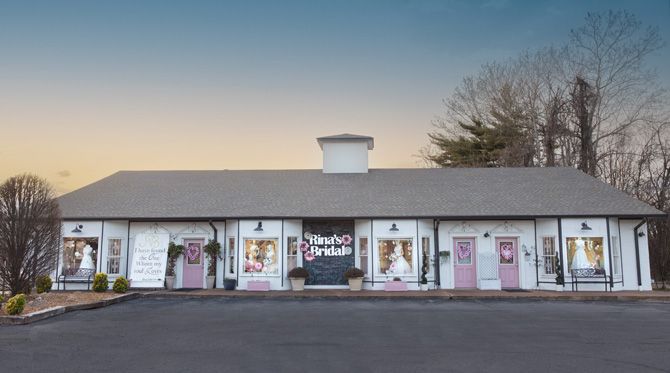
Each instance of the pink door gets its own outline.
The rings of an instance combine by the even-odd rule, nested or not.
[[[518,238],[496,238],[496,249],[498,256],[498,260],[499,276],[501,280],[501,288],[519,288],[518,248]]]
[[[454,248],[453,252],[454,264],[455,288],[476,288],[476,247],[474,238],[454,238]]]
[[[204,271],[203,256],[202,248],[204,244],[204,240],[184,240],[185,251],[184,254],[183,277],[182,286],[184,288],[203,288]]]

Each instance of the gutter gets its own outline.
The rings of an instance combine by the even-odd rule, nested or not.
[[[645,217],[642,221],[633,228],[634,234],[634,239],[635,247],[637,278],[638,282],[638,286],[642,286],[641,272],[640,259],[639,246],[639,242],[638,229],[648,221]]]
[[[213,229],[214,233],[214,241],[217,241],[218,243],[218,231],[216,227],[213,224],[212,220],[209,220],[208,222],[209,226]]]

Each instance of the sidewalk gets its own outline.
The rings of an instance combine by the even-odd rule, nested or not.
[[[610,292],[565,292],[543,291],[494,291],[472,290],[443,290],[391,292],[366,290],[355,292],[347,290],[320,290],[290,291],[275,291],[259,292],[235,290],[210,289],[206,290],[152,291],[143,293],[143,297],[152,298],[214,298],[218,297],[225,298],[293,299],[317,298],[322,299],[430,299],[453,300],[511,300],[516,299],[539,300],[605,301],[647,301],[670,302],[670,291],[660,291],[638,292],[632,291]]]

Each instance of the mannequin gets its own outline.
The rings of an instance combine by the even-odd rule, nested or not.
[[[582,238],[578,238],[575,242],[575,252],[574,252],[571,265],[572,265],[572,269],[578,269],[591,268],[592,266],[586,254],[585,249],[585,242]]]
[[[95,270],[95,265],[93,261],[92,255],[93,249],[90,245],[87,244],[83,249],[83,257],[79,267],[79,269],[88,269]]]
[[[392,262],[389,269],[390,274],[395,274],[399,275],[408,274],[412,272],[411,267],[405,258],[402,246],[398,241],[394,249],[394,253],[390,255],[389,260],[390,258]]]
[[[275,266],[274,261],[275,251],[273,246],[271,243],[266,246],[264,260],[263,258],[264,269],[266,273],[274,273],[276,265]]]

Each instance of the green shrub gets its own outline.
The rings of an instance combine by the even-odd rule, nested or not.
[[[42,275],[37,277],[36,282],[36,290],[38,294],[40,294],[46,292],[48,293],[51,289],[52,285],[52,281],[49,275]]]
[[[116,293],[126,293],[129,287],[129,282],[125,277],[121,276],[115,279],[113,286],[113,291]]]
[[[18,315],[23,312],[26,301],[26,297],[24,294],[20,293],[9,299],[4,306],[5,308],[5,312],[10,315]]]
[[[96,273],[93,283],[93,291],[98,292],[104,292],[109,289],[108,277],[106,273]]]

